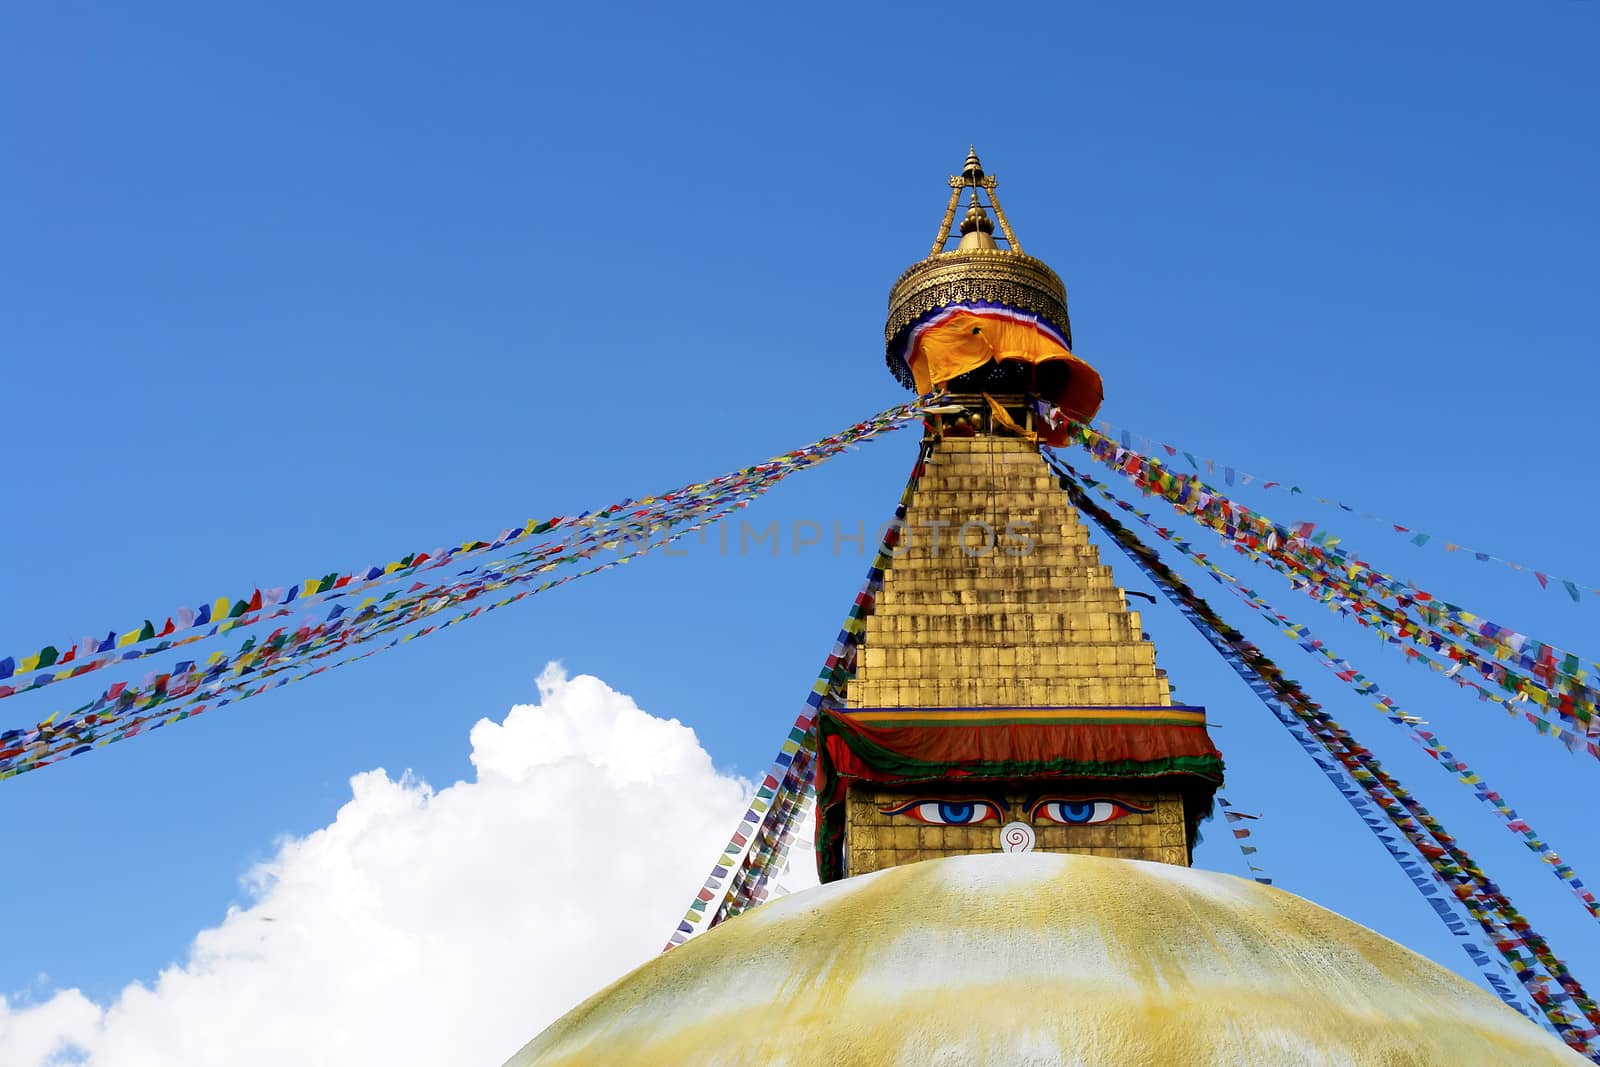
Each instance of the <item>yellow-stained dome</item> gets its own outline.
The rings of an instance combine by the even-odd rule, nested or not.
[[[1235,877],[1163,864],[1056,853],[996,853],[933,860],[851,878],[766,903],[649,962],[575,1008],[513,1056],[506,1066],[572,1064],[1006,1065],[1369,1064],[1377,1065],[1580,1064],[1588,1062],[1474,985],[1384,937],[1294,895]]]

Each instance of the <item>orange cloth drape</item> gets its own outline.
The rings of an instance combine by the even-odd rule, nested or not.
[[[936,386],[976,369],[991,361],[1014,360],[1036,363],[1049,359],[1076,359],[1060,340],[1034,323],[996,315],[962,311],[942,318],[938,323],[918,331],[908,361],[919,392],[925,394]]]
[[[1098,411],[1104,395],[1100,377],[1091,365],[1075,356],[1053,332],[1032,321],[1007,314],[977,310],[960,310],[938,316],[937,321],[915,330],[906,359],[919,393],[925,394],[962,375],[980,368],[990,362],[1018,361],[1036,365],[1056,360],[1070,365],[1070,372],[1056,395],[1043,396],[1074,420],[1087,421]]]

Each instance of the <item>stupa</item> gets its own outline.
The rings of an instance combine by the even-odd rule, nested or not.
[[[508,1064],[1083,1064],[1090,1065],[1587,1063],[1474,984],[1363,927],[1282,890],[1188,866],[1224,769],[1201,707],[1177,704],[1141,622],[1039,454],[1039,443],[1061,439],[1066,419],[1089,420],[1101,404],[1101,377],[1072,351],[1065,288],[1048,265],[1023,253],[975,150],[950,182],[950,200],[931,253],[903,273],[891,291],[885,337],[890,372],[920,393],[944,390],[926,419],[922,459],[894,557],[876,597],[845,703],[817,717],[817,859],[824,885],[751,908],[650,962],[585,1001],[525,1046]],[[964,198],[968,203],[952,249],[952,229]]]

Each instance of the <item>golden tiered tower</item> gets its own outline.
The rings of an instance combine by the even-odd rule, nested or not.
[[[1093,709],[1124,709],[1133,723],[1145,708],[1171,705],[1169,686],[1133,612],[1032,445],[1018,438],[983,434],[937,442],[906,518],[911,544],[886,574],[848,701],[858,718],[874,714],[864,709],[920,709],[895,718],[931,722],[992,721],[995,708],[1048,720],[1052,709],[1074,709],[1089,728],[1100,717]],[[850,788],[845,819],[846,871],[851,875],[941,855],[996,851],[1000,825],[1026,820],[1036,835],[1034,848],[1188,864],[1194,822],[1210,790],[1186,811],[1185,792],[1174,781],[1157,786],[1105,780],[1096,791],[1088,780],[1051,776],[1053,780],[1007,786],[993,798],[1005,805],[992,821],[963,825],[921,825],[891,813],[929,792],[924,786]],[[1073,824],[1034,810],[1068,785],[1077,805],[1100,800],[1122,807],[1102,811],[1105,821]],[[986,554],[967,554],[987,544],[986,529],[998,519],[1029,538],[999,538]],[[940,783],[964,796],[963,782]],[[966,544],[950,544],[966,524]],[[936,546],[931,531],[946,534]]]
[[[892,289],[886,338],[889,367],[919,387],[949,390],[927,423],[923,460],[895,553],[867,624],[845,709],[824,712],[819,860],[825,880],[946,855],[1029,850],[1082,853],[1186,865],[1221,775],[1221,760],[1206,734],[1203,709],[1177,706],[1139,622],[1038,451],[1064,401],[1078,418],[1090,418],[1099,404],[1099,375],[1070,353],[1064,288],[1050,267],[1021,252],[994,196],[995,183],[972,152],[952,185],[951,202],[932,254],[906,271]],[[957,248],[944,251],[959,198],[967,190],[972,196]],[[988,208],[998,216],[1009,247],[998,248]]]

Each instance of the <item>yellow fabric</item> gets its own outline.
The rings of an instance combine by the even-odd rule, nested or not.
[[[1006,409],[996,401],[988,394],[984,392],[983,397],[987,401],[994,422],[1006,430],[1035,444],[1039,442],[1038,435],[1018,425],[1010,416]]]
[[[924,395],[960,376],[994,362],[1013,360],[1035,365],[1057,360],[1072,365],[1065,389],[1043,398],[1058,407],[1071,419],[1087,422],[1098,411],[1103,397],[1101,378],[1091,365],[1077,357],[1054,336],[1029,322],[959,311],[936,326],[922,330],[906,358],[918,392]],[[1065,425],[1058,431],[1040,435],[1051,444],[1065,443]]]
[[[908,360],[919,393],[927,393],[934,387],[978,368],[990,361],[1013,360],[1036,363],[1051,359],[1075,359],[1070,351],[1057,340],[1031,323],[962,312],[920,334]]]

